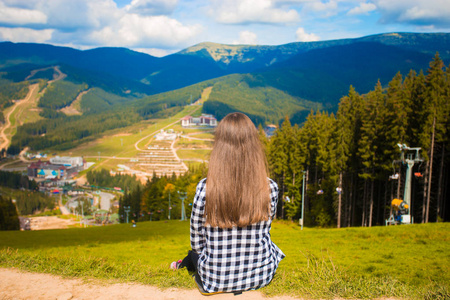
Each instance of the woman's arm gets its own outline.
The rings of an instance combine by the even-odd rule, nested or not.
[[[269,187],[271,203],[271,215],[272,221],[275,217],[277,208],[278,196],[278,187],[277,183],[270,179],[269,182]]]
[[[206,221],[204,213],[205,211],[205,195],[206,179],[202,179],[197,186],[196,193],[194,198],[193,205],[190,222],[190,238],[192,250],[197,253],[200,254],[205,246],[206,241],[205,234],[205,221]]]

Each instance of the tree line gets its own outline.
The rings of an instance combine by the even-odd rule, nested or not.
[[[0,230],[20,230],[20,224],[18,216],[18,211],[21,212],[20,205],[16,207],[18,203],[16,198],[16,204],[13,203],[12,198],[0,195]],[[27,192],[37,196],[39,198],[44,197],[37,192],[38,186],[34,180],[29,180],[28,176],[15,172],[0,171],[0,186],[18,190],[18,189],[27,190]],[[24,201],[19,201],[20,203],[29,201],[26,198]],[[29,205],[28,206],[32,205],[33,201],[25,205]]]
[[[8,149],[8,154],[18,154],[24,147],[28,146],[33,150],[40,150],[49,148],[63,150],[69,149],[88,141],[100,134],[108,130],[125,127],[133,124],[140,119],[137,115],[131,112],[123,111],[105,112],[94,115],[82,116],[74,116],[40,120],[34,123],[27,123],[17,128],[17,132],[12,139],[11,145]]]
[[[105,169],[88,171],[86,175],[87,180],[89,184],[101,187],[108,187],[110,188],[119,187],[123,190],[133,190],[137,188],[137,187],[141,185],[137,179],[135,175],[120,174],[112,175],[109,171]]]
[[[34,191],[38,190],[38,186],[36,182],[33,180],[29,180],[28,176],[26,175],[22,175],[22,174],[18,172],[14,172],[2,171],[0,169],[0,186],[7,187],[13,189],[21,189],[34,190]]]
[[[148,180],[144,186],[138,186],[134,189],[130,190],[126,189],[124,194],[119,200],[119,218],[122,223],[126,222],[128,217],[128,222],[134,221],[150,221],[174,219],[181,219],[183,206],[184,207],[185,215],[188,219],[191,213],[192,205],[198,183],[202,178],[206,177],[207,171],[207,167],[203,164],[199,166],[192,168],[183,175],[177,176],[175,175],[158,177],[154,174],[151,180]]]
[[[22,191],[24,192],[17,193],[14,197],[16,201],[15,203],[20,216],[31,215],[48,210],[53,210],[55,207],[55,200],[41,192],[37,191]]]
[[[405,165],[393,162],[400,159],[399,143],[421,148],[420,154],[424,160],[422,164],[416,164],[413,170],[411,211],[415,223],[449,219],[448,194],[449,157],[448,153],[449,143],[448,131],[450,124],[450,67],[446,68],[437,53],[426,73],[411,71],[405,76],[399,73],[384,88],[379,81],[372,91],[364,95],[358,94],[352,86],[347,96],[342,98],[336,114],[318,111],[310,113],[302,127],[292,126],[287,118],[269,141],[261,134],[267,152],[271,174],[280,186],[280,218],[300,219],[303,174],[305,178],[306,195],[304,200],[305,220],[306,224],[320,226],[363,226],[382,225],[389,216],[391,199],[403,197]],[[397,180],[388,179],[393,173],[404,174]]]
[[[89,87],[85,84],[76,84],[69,81],[57,81],[47,87],[47,90],[43,96],[39,101],[38,107],[53,109],[53,110],[60,109],[69,105],[75,100],[78,94]]]

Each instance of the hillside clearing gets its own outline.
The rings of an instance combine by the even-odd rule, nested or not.
[[[11,137],[16,133],[16,127],[28,121],[27,117],[22,116],[24,112],[24,108],[30,110],[29,103],[33,104],[35,101],[37,96],[38,84],[33,84],[35,85],[30,85],[29,91],[26,97],[22,100],[16,102],[12,107],[5,110],[5,117],[6,123],[3,127],[0,134],[2,142],[0,145],[0,149],[6,148],[10,145]],[[21,124],[17,124],[16,120]]]

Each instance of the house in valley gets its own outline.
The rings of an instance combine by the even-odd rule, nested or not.
[[[218,122],[216,118],[213,115],[203,114],[201,116],[197,117],[187,116],[181,119],[181,123],[182,127],[196,127],[200,126],[209,127],[217,127]]]

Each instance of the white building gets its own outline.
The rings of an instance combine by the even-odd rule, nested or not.
[[[181,123],[182,127],[202,126],[215,127],[217,126],[217,121],[215,117],[211,115],[203,114],[199,117],[197,117],[187,116],[181,119]]]
[[[50,158],[50,163],[56,165],[63,165],[67,167],[79,167],[84,165],[84,162],[82,157],[63,157],[55,156],[57,157]]]

